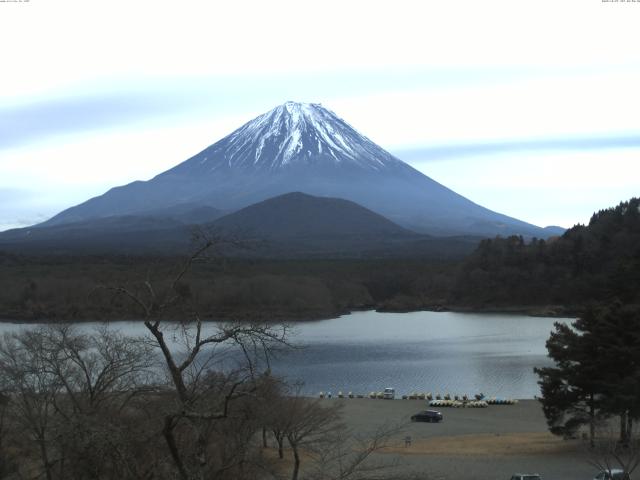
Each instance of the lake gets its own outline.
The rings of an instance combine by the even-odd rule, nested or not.
[[[381,390],[386,387],[394,387],[399,395],[413,391],[472,395],[481,391],[488,396],[523,398],[532,398],[540,393],[533,367],[551,365],[546,353],[545,343],[556,321],[568,322],[572,319],[543,318],[512,314],[434,312],[382,313],[368,311],[356,312],[333,319],[295,324],[293,342],[303,347],[276,359],[273,363],[273,373],[304,381],[304,393],[316,395],[321,391],[365,393]],[[111,325],[127,334],[136,335],[145,334],[145,329],[141,322],[116,322]],[[0,325],[0,332],[18,330],[29,326],[5,323]],[[79,328],[90,329],[94,324],[81,324]]]

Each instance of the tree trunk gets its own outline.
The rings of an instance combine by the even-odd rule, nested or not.
[[[281,436],[276,436],[277,441],[278,445],[278,454],[280,459],[282,459],[284,458],[283,447],[283,437]]]
[[[590,423],[589,427],[590,427],[589,435],[590,441],[590,447],[593,448],[595,447],[595,414],[594,395],[590,393],[590,402],[589,409]]]
[[[41,455],[41,459],[44,467],[47,480],[52,480],[51,466],[48,458],[48,454],[44,438],[40,438],[38,441],[40,447]]]
[[[623,446],[627,445],[628,441],[627,422],[627,411],[623,411],[620,416],[620,442]]]
[[[283,446],[285,435],[275,428],[272,432],[276,440],[278,447],[278,454],[280,459],[284,459]]]
[[[294,468],[292,474],[292,480],[298,480],[299,471],[300,463],[300,459],[298,451],[297,446],[296,444],[291,444],[292,450],[293,450],[294,460]]]
[[[163,354],[165,361],[178,395],[180,399],[183,403],[187,401],[187,389],[182,376],[182,373],[175,362],[172,354],[164,338],[163,332],[161,331],[149,321],[145,321],[145,325],[147,328],[155,338]]]
[[[173,435],[173,426],[174,428],[173,418],[169,416],[165,417],[165,422],[164,427],[162,432],[166,442],[171,454],[173,460],[180,474],[181,480],[189,480],[189,477],[183,463]]]
[[[195,427],[197,432],[196,451],[196,457],[198,461],[199,467],[199,479],[203,479],[205,478],[208,465],[207,452],[206,450],[207,446],[207,438],[203,435],[201,426],[194,425],[194,429]]]

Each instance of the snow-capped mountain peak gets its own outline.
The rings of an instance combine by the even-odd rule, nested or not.
[[[285,103],[250,121],[229,135],[178,167],[182,170],[191,170],[198,164],[197,170],[204,174],[204,170],[217,171],[221,169],[240,170],[280,170],[296,166],[313,166],[317,167],[342,166],[373,171],[385,170],[403,163],[359,133],[334,113],[319,104],[291,102]]]
[[[359,133],[334,113],[318,104],[287,102],[250,121],[224,138],[187,160],[147,181],[140,181],[112,189],[103,195],[62,212],[42,225],[58,225],[90,219],[127,215],[145,215],[163,210],[168,212],[196,207],[232,211],[290,192],[300,192],[310,195],[351,200],[409,229],[436,235],[484,235],[488,236],[518,234],[545,237],[550,235],[542,229],[483,208],[436,182],[390,154]]]

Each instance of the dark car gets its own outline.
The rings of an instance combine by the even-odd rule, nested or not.
[[[428,422],[432,423],[439,422],[443,420],[443,416],[441,412],[433,410],[425,410],[427,411],[422,411],[415,414],[411,416],[411,422]]]
[[[598,475],[593,480],[629,480],[630,476],[622,470],[618,469],[612,469],[607,471],[600,471]]]

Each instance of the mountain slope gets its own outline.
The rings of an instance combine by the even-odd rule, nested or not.
[[[434,237],[418,234],[401,227],[382,216],[350,201],[337,198],[316,197],[298,192],[293,192],[269,199],[244,208],[219,219],[210,225],[210,229],[226,237],[239,239],[248,249],[238,254],[246,256],[302,258],[406,257],[458,258],[472,252],[480,238]]]
[[[188,160],[146,182],[136,182],[112,189],[105,194],[64,211],[43,224],[55,225],[104,216],[142,214],[152,209],[167,208],[186,203],[232,211],[281,194],[297,191],[313,195],[348,199],[374,211],[407,228],[435,235],[483,235],[488,236],[515,234],[544,237],[550,235],[544,229],[489,210],[474,203],[431,179],[390,154],[359,133],[332,112],[319,105],[288,102],[256,118]]]
[[[363,207],[347,200],[312,196],[298,192],[294,192],[260,202],[208,223],[197,226],[200,231],[238,241],[236,245],[225,243],[217,246],[228,256],[287,258],[433,257],[442,258],[455,258],[471,253],[480,238],[436,238],[414,233]],[[129,254],[181,254],[193,247],[191,240],[194,226],[167,218],[148,216],[117,216],[85,220],[67,224],[21,229],[0,233],[0,250],[25,253],[86,254],[124,253]]]
[[[397,225],[380,215],[350,201],[334,198],[320,198],[298,192],[293,192],[260,202],[223,217],[213,223],[212,227],[230,231],[236,231],[267,238],[276,239],[334,237],[351,237],[355,236],[372,238],[393,237],[415,238],[417,235]]]

